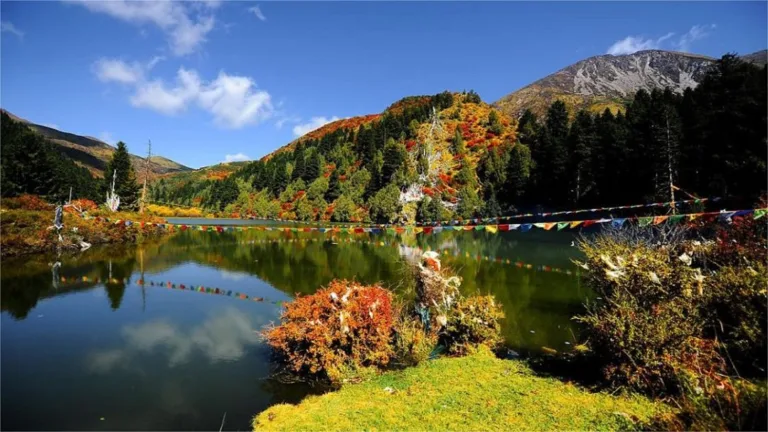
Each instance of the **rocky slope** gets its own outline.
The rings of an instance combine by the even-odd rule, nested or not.
[[[597,113],[607,108],[616,111],[624,105],[625,100],[641,89],[648,90],[668,88],[681,94],[687,87],[695,88],[705,73],[715,62],[715,58],[699,55],[679,52],[656,50],[646,50],[627,55],[604,55],[591,57],[564,68],[527,86],[501,98],[495,104],[500,110],[516,118],[526,109],[530,109],[541,116],[555,99],[564,101],[572,113],[583,108]],[[744,56],[745,60],[760,64],[765,64],[766,50]]]
[[[33,123],[14,115],[6,110],[2,110],[15,120],[25,123],[30,128],[49,139],[53,143],[60,146],[61,151],[72,159],[78,164],[88,169],[94,176],[103,177],[107,164],[115,150],[114,147],[98,139],[65,132],[49,127]],[[149,168],[154,175],[184,172],[192,169],[161,156],[153,156],[150,161]],[[143,178],[145,158],[131,154],[132,163],[140,178]]]

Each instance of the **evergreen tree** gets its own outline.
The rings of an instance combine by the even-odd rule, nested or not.
[[[483,217],[496,217],[501,216],[502,210],[500,205],[497,199],[495,190],[492,187],[488,193],[487,191],[488,197],[483,207],[482,212]]]
[[[370,215],[371,219],[378,223],[391,223],[395,221],[402,208],[399,200],[400,196],[400,190],[396,185],[391,183],[377,192],[369,201]]]
[[[519,200],[525,195],[531,173],[532,160],[531,159],[531,153],[528,147],[521,143],[517,143],[511,148],[507,169],[507,181],[505,185],[507,200],[510,204],[519,204]]]
[[[588,112],[582,110],[577,115],[571,125],[568,140],[568,165],[570,200],[575,206],[581,203],[585,195],[590,192],[593,186],[593,178],[591,158],[593,149],[595,145],[595,136],[593,118]]]
[[[276,166],[273,176],[272,183],[270,188],[274,196],[278,196],[281,192],[285,190],[288,184],[290,176],[288,175],[287,168],[287,164],[283,163]]]
[[[136,181],[136,175],[132,165],[126,145],[121,141],[117,143],[117,148],[113,154],[111,159],[106,168],[104,178],[104,191],[110,191],[112,186],[113,177],[116,170],[115,187],[115,192],[120,199],[120,208],[126,210],[136,210],[139,206],[139,186]]]
[[[0,145],[0,187],[4,197],[10,197],[25,193],[41,195],[53,202],[60,202],[68,198],[70,187],[75,198],[89,198],[93,200],[103,199],[103,195],[99,192],[99,183],[86,168],[78,166],[68,157],[58,151],[58,147],[22,123],[15,121],[3,112],[0,123],[2,127]]]
[[[520,142],[529,148],[536,143],[538,131],[538,122],[537,117],[530,109],[526,109],[523,113],[518,122],[517,131],[517,137]]]
[[[337,168],[333,170],[330,176],[328,189],[325,194],[326,201],[331,202],[335,201],[341,194],[341,189],[339,175],[339,169]]]
[[[482,101],[480,97],[474,90],[470,90],[466,95],[464,101],[464,102],[469,103],[471,103],[480,104]]]
[[[540,132],[537,143],[533,150],[533,158],[536,162],[534,174],[536,201],[554,206],[563,206],[567,201],[568,184],[567,167],[567,141],[569,129],[568,116],[565,104],[561,101],[556,101],[549,108],[544,126]]]
[[[452,144],[452,149],[454,154],[464,155],[466,151],[465,143],[459,127],[456,128]]]
[[[459,201],[456,210],[458,216],[465,219],[474,217],[482,208],[482,202],[473,188],[465,186],[459,190],[458,197]]]
[[[488,131],[496,135],[500,135],[503,131],[503,127],[499,118],[495,110],[491,110],[488,120]]]
[[[307,160],[306,165],[304,169],[304,174],[301,178],[306,182],[310,182],[317,178],[322,174],[323,170],[323,162],[322,157],[317,150],[311,152],[311,154]]]
[[[306,177],[306,163],[305,152],[303,146],[294,151],[294,166],[291,177],[293,180]]]
[[[595,149],[592,159],[594,176],[596,185],[596,201],[602,205],[616,205],[627,204],[626,199],[622,196],[625,192],[627,183],[631,181],[632,170],[617,168],[626,166],[628,158],[627,145],[627,124],[624,116],[620,113],[615,117],[610,110],[606,109],[601,116],[595,117]]]
[[[391,182],[395,174],[401,167],[404,164],[407,157],[407,151],[403,145],[395,142],[394,140],[390,139],[385,147],[383,157],[382,176],[382,180],[385,185]]]

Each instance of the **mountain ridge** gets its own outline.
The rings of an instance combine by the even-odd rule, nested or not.
[[[539,115],[543,115],[552,102],[559,100],[564,102],[572,115],[581,108],[593,112],[600,112],[607,108],[614,112],[622,110],[628,97],[642,89],[649,91],[656,89],[670,88],[674,92],[680,94],[687,88],[695,88],[708,69],[718,60],[705,55],[663,50],[643,50],[631,54],[619,55],[606,54],[589,57],[567,66],[516,90],[500,98],[492,104],[510,116],[519,117],[527,108]],[[768,53],[764,50],[742,56],[746,61],[760,65],[765,64]]]
[[[59,150],[80,165],[86,168],[96,177],[103,177],[107,164],[115,150],[115,147],[97,138],[72,133],[32,122],[16,115],[5,109],[0,109],[0,112],[6,113],[11,119],[24,123],[28,127],[58,146]],[[193,169],[161,156],[151,156],[149,168],[153,175],[161,175],[165,174],[192,171]],[[131,153],[131,161],[138,177],[143,178],[145,162],[146,158]]]

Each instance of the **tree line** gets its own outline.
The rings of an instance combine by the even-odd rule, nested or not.
[[[73,199],[85,198],[101,203],[112,184],[112,174],[116,168],[115,192],[121,199],[121,209],[134,210],[138,208],[139,198],[139,188],[126,145],[120,141],[107,166],[104,179],[95,178],[88,169],[80,166],[59,150],[58,146],[23,123],[14,120],[3,111],[1,120],[2,136],[0,156],[0,185],[4,197],[12,197],[24,194],[40,195],[50,202],[59,203],[68,200],[71,189]]]
[[[744,62],[734,55],[727,55],[718,60],[695,89],[686,89],[681,96],[669,90],[638,91],[627,104],[624,112],[613,113],[607,109],[598,115],[582,110],[570,118],[564,102],[553,102],[542,120],[528,110],[520,118],[517,131],[519,143],[488,153],[478,166],[478,175],[483,185],[486,215],[493,216],[515,207],[542,207],[560,209],[618,205],[671,200],[672,188],[679,188],[701,197],[736,197],[751,204],[766,191],[766,142],[767,116],[766,69]],[[681,192],[676,192],[675,199],[681,199]]]

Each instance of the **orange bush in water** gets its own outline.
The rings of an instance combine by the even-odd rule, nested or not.
[[[295,301],[287,304],[279,326],[266,330],[264,334],[268,343],[290,371],[306,376],[317,378],[328,378],[332,382],[339,382],[347,371],[354,371],[366,367],[387,365],[394,353],[390,343],[393,332],[394,315],[392,307],[392,293],[378,286],[367,286],[344,280],[334,280],[325,288],[311,295],[298,297]]]

